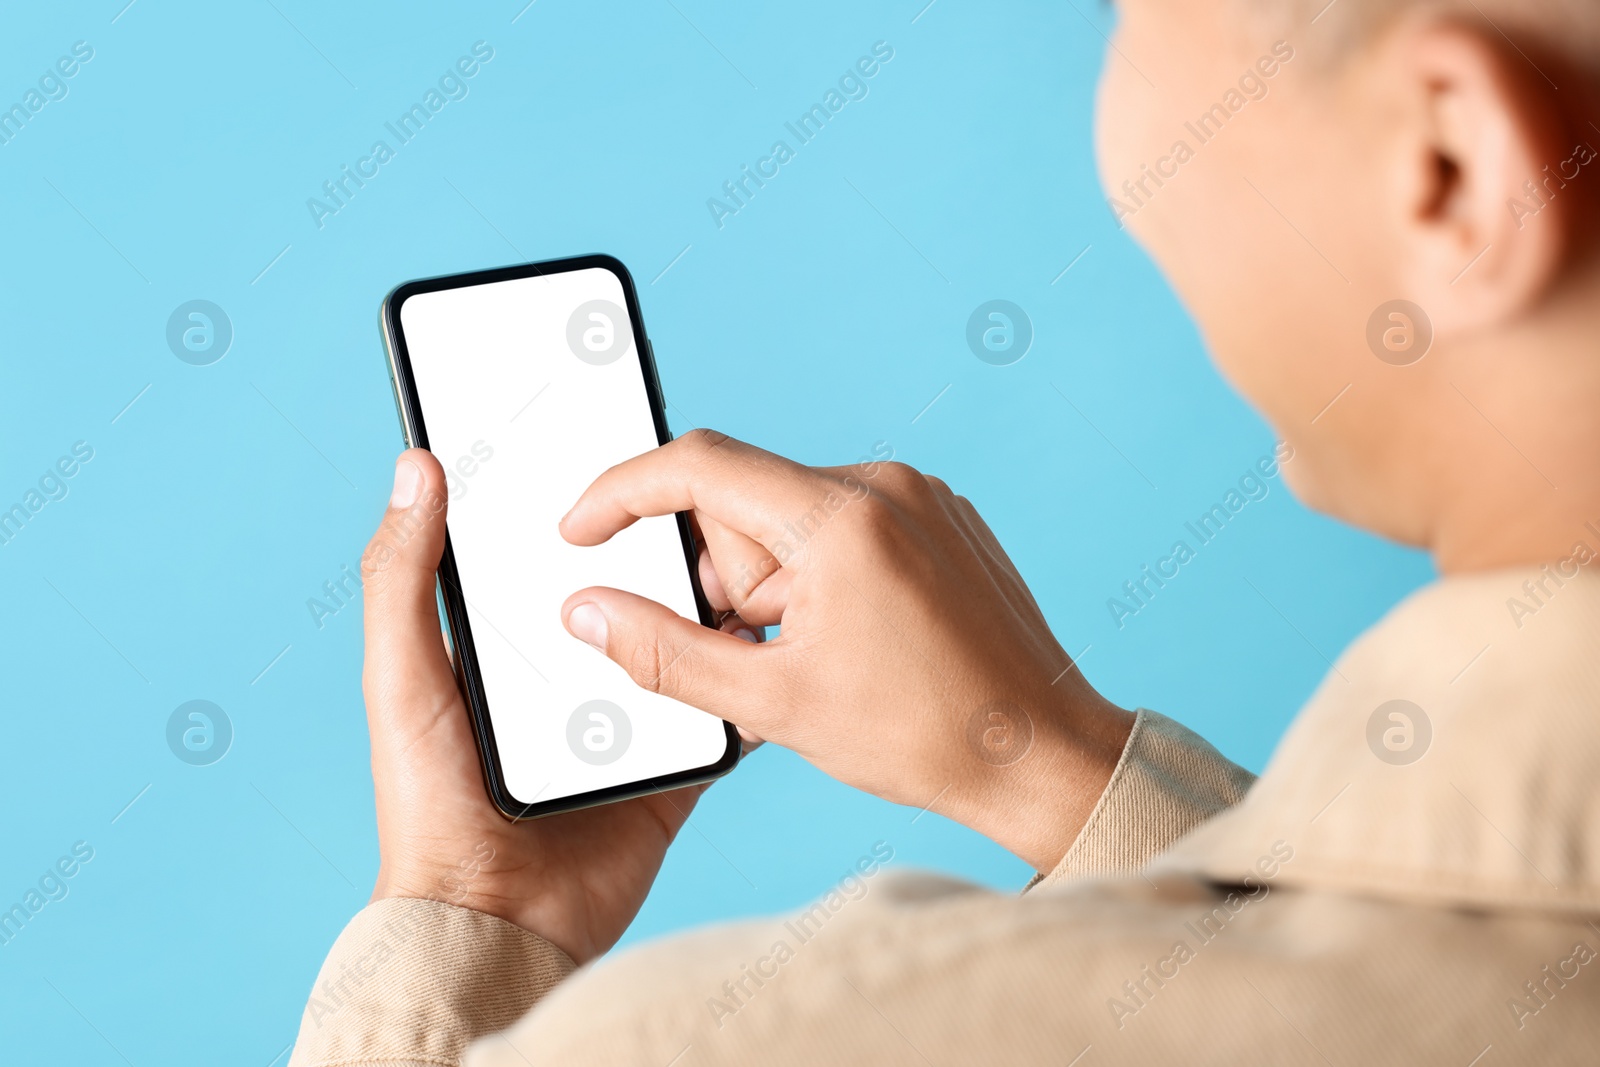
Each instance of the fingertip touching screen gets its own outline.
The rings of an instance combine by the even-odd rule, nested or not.
[[[410,293],[398,306],[398,323],[429,448],[448,472],[448,530],[506,793],[519,805],[533,805],[709,767],[725,757],[727,738],[722,720],[636,686],[619,666],[565,631],[559,609],[569,594],[590,585],[614,586],[657,601],[690,619],[699,617],[676,517],[645,518],[599,547],[575,548],[560,536],[557,523],[593,480],[607,468],[658,446],[649,384],[621,278],[609,268],[595,267]]]

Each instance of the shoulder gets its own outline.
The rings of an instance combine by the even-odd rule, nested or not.
[[[741,1064],[746,1063],[1067,1063],[1091,1046],[1097,1063],[1206,1062],[1398,1062],[1440,1054],[1425,1041],[1443,1041],[1467,1063],[1488,1043],[1517,1037],[1512,966],[1581,939],[1585,926],[1547,921],[1516,924],[1498,917],[1271,886],[1221,887],[1184,877],[1084,881],[1014,899],[927,876],[887,876],[818,925],[790,919],[737,924],[655,943],[579,973],[505,1036],[482,1045],[467,1062],[475,1067],[555,1063]],[[1561,1043],[1583,1028],[1593,1040],[1600,1016],[1599,977],[1591,993],[1574,994],[1567,1022],[1537,1040]]]

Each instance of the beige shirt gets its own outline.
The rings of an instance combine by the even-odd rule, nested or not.
[[[859,878],[797,917],[731,925],[653,943],[581,969],[542,939],[491,917],[428,901],[383,901],[359,913],[331,950],[305,1015],[292,1067],[753,1064],[1457,1064],[1600,1064],[1600,577],[1526,570],[1443,580],[1412,596],[1347,650],[1292,726],[1263,776],[1241,799],[1250,777],[1171,720],[1144,711],[1099,805],[1063,862],[1018,899],[939,877],[891,874],[864,855]]]

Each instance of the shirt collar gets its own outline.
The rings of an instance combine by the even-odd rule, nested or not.
[[[1411,595],[1343,654],[1285,736],[1267,769],[1242,803],[1203,825],[1154,862],[1152,869],[1177,869],[1224,881],[1261,880],[1268,869],[1274,882],[1436,902],[1586,913],[1600,910],[1600,597],[1600,564],[1568,562],[1440,580]],[[1293,852],[1287,863],[1262,863],[1286,850]]]

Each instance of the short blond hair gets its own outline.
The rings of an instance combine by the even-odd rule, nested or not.
[[[1576,69],[1592,77],[1600,75],[1600,4],[1593,0],[1330,0],[1245,0],[1255,16],[1271,22],[1273,34],[1288,37],[1297,49],[1330,59],[1354,53],[1403,16],[1426,12],[1480,26],[1494,37],[1510,41],[1535,69],[1558,82],[1558,72],[1540,57],[1557,56]]]

